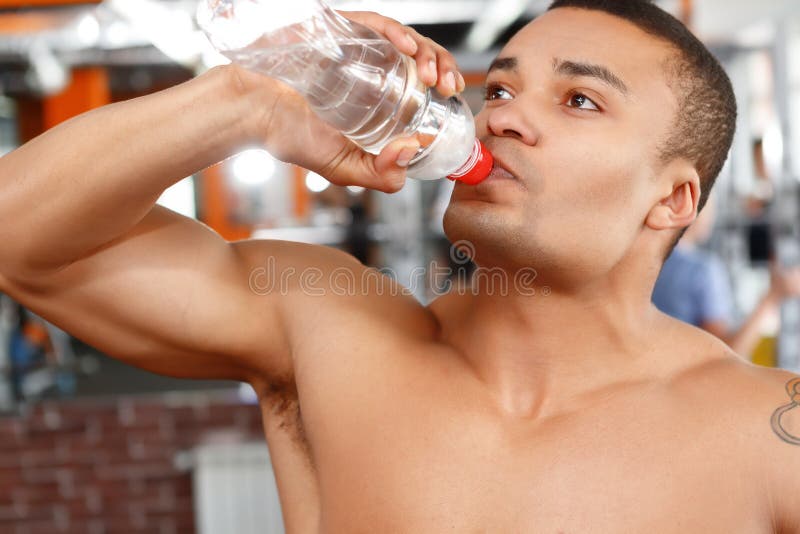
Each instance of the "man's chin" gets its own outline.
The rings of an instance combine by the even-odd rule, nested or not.
[[[477,252],[478,256],[492,256],[497,259],[510,254],[513,247],[513,242],[519,238],[518,230],[512,227],[509,216],[493,205],[480,201],[457,201],[450,204],[444,216],[443,224],[445,233],[452,244],[461,244]]]
[[[515,231],[512,227],[520,211],[512,206],[482,198],[464,198],[460,199],[452,198],[444,215],[445,223],[460,228],[502,232],[506,233]]]

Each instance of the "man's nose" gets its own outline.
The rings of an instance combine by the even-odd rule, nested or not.
[[[534,146],[538,141],[540,135],[530,116],[530,113],[526,113],[521,109],[521,104],[518,100],[496,108],[484,109],[486,124],[489,135],[500,137],[510,137],[515,138],[528,145]]]

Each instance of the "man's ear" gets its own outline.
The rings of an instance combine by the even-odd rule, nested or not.
[[[645,223],[650,228],[656,230],[683,229],[692,223],[696,217],[701,192],[699,177],[697,171],[692,164],[679,158],[668,164],[663,170],[660,178],[665,185],[662,194],[667,192],[652,209],[648,214]]]

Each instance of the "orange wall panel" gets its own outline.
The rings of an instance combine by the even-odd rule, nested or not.
[[[75,116],[90,110],[108,104],[111,100],[107,71],[102,67],[73,68],[69,85],[61,93],[46,98],[43,103],[43,127],[48,129]]]
[[[102,0],[0,0],[0,9],[22,8],[33,7],[44,7],[70,5],[85,4],[98,4]]]

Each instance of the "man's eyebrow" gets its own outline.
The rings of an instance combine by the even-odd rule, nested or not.
[[[488,70],[487,74],[495,70],[508,71],[516,72],[518,67],[518,61],[516,57],[502,57],[504,58],[497,57],[491,64]]]
[[[627,86],[620,78],[607,68],[601,65],[579,62],[563,60],[556,58],[553,61],[553,69],[555,73],[563,76],[576,77],[591,77],[599,80],[607,85],[616,89],[625,96],[629,95],[629,90]]]

